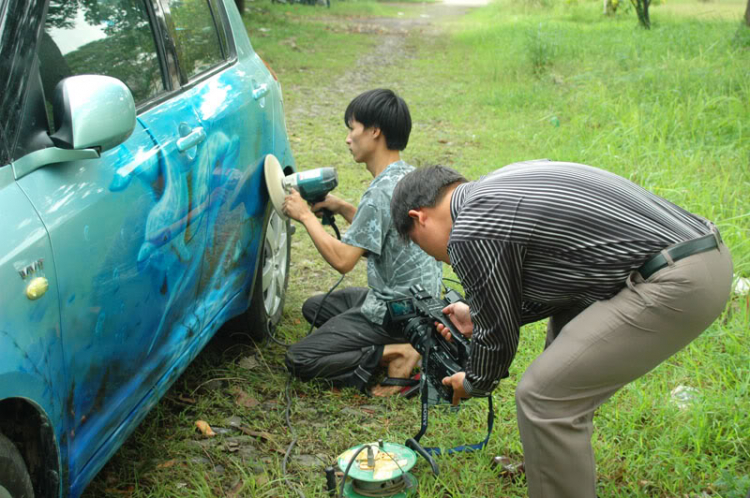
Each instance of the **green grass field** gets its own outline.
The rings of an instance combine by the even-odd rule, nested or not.
[[[442,163],[460,170],[471,179],[511,162],[540,157],[593,164],[626,177],[693,212],[715,220],[732,251],[737,275],[750,278],[750,44],[738,29],[745,4],[738,0],[667,0],[651,8],[652,30],[642,30],[623,1],[617,16],[602,16],[600,1],[498,1],[461,17],[437,14],[438,5],[334,1],[331,9],[253,3],[244,16],[256,50],[272,65],[282,82],[290,137],[300,169],[336,165],[341,176],[337,195],[356,203],[372,177],[352,162],[344,144],[343,110],[351,98],[368,88],[390,86],[410,104],[415,127],[404,158],[415,165]],[[324,497],[323,466],[349,447],[381,438],[401,443],[420,429],[418,400],[367,398],[352,391],[337,392],[316,384],[292,383],[291,433],[285,419],[287,374],[283,366],[284,348],[270,343],[257,348],[224,338],[213,341],[90,486],[87,496],[183,496]],[[703,497],[746,498],[750,481],[750,297],[734,296],[723,316],[694,343],[643,378],[626,387],[596,412],[594,439],[601,497]],[[439,458],[439,478],[420,460],[413,470],[424,498],[525,496],[525,483],[501,481],[489,464],[494,454],[522,459],[513,400],[514,385],[543,346],[544,322],[525,327],[511,375],[495,392],[496,429],[485,451]],[[308,332],[299,310],[306,296],[327,290],[339,276],[320,259],[300,225],[293,244],[293,264],[284,319],[276,334],[289,343]],[[424,444],[445,447],[481,441],[486,429],[486,402],[472,399],[456,413],[439,406],[433,410]],[[226,430],[233,415],[245,429],[205,440],[194,429],[197,418]],[[683,406],[670,393],[681,385],[692,389],[693,397]],[[296,434],[296,445],[285,470],[296,491],[286,484],[283,469],[284,452]],[[364,285],[362,263],[341,285]]]

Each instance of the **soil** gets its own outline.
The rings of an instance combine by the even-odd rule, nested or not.
[[[362,54],[350,70],[333,81],[326,88],[307,89],[303,88],[285,89],[285,93],[292,91],[300,91],[310,97],[299,101],[299,105],[286,108],[288,124],[291,130],[303,128],[296,126],[296,119],[308,120],[310,116],[325,116],[331,113],[341,114],[341,103],[346,102],[361,92],[374,87],[374,83],[388,67],[402,64],[411,56],[407,41],[408,36],[417,34],[424,37],[439,36],[445,33],[444,21],[465,15],[470,9],[488,4],[486,0],[446,0],[442,2],[421,4],[421,10],[416,17],[390,18],[367,17],[342,19],[330,17],[318,18],[327,24],[331,30],[379,36],[378,50],[372,50]],[[414,4],[404,4],[413,7]]]

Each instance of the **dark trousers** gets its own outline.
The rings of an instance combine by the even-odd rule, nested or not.
[[[310,324],[315,319],[317,330],[289,348],[286,357],[286,365],[290,372],[304,381],[316,378],[327,379],[337,386],[363,389],[377,368],[383,354],[384,345],[407,342],[404,338],[388,332],[383,326],[370,322],[360,310],[369,289],[352,287],[331,293],[323,302],[324,294],[313,296],[304,303],[302,309],[303,316]]]

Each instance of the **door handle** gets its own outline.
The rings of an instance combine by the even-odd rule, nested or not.
[[[269,88],[268,84],[264,83],[255,87],[253,91],[253,96],[255,100],[258,100],[263,97],[268,93],[269,89]]]
[[[184,152],[187,150],[196,146],[200,143],[205,140],[206,134],[202,127],[195,127],[190,133],[176,141],[177,148],[180,152]]]

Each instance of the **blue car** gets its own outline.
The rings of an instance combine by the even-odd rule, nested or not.
[[[295,168],[286,133],[281,89],[272,71],[254,52],[233,0],[0,0],[0,431],[0,497],[79,496],[85,487],[219,328],[229,320],[259,339],[280,319],[287,285],[290,250],[290,226],[270,206],[262,168],[265,156],[274,154],[288,175]]]

